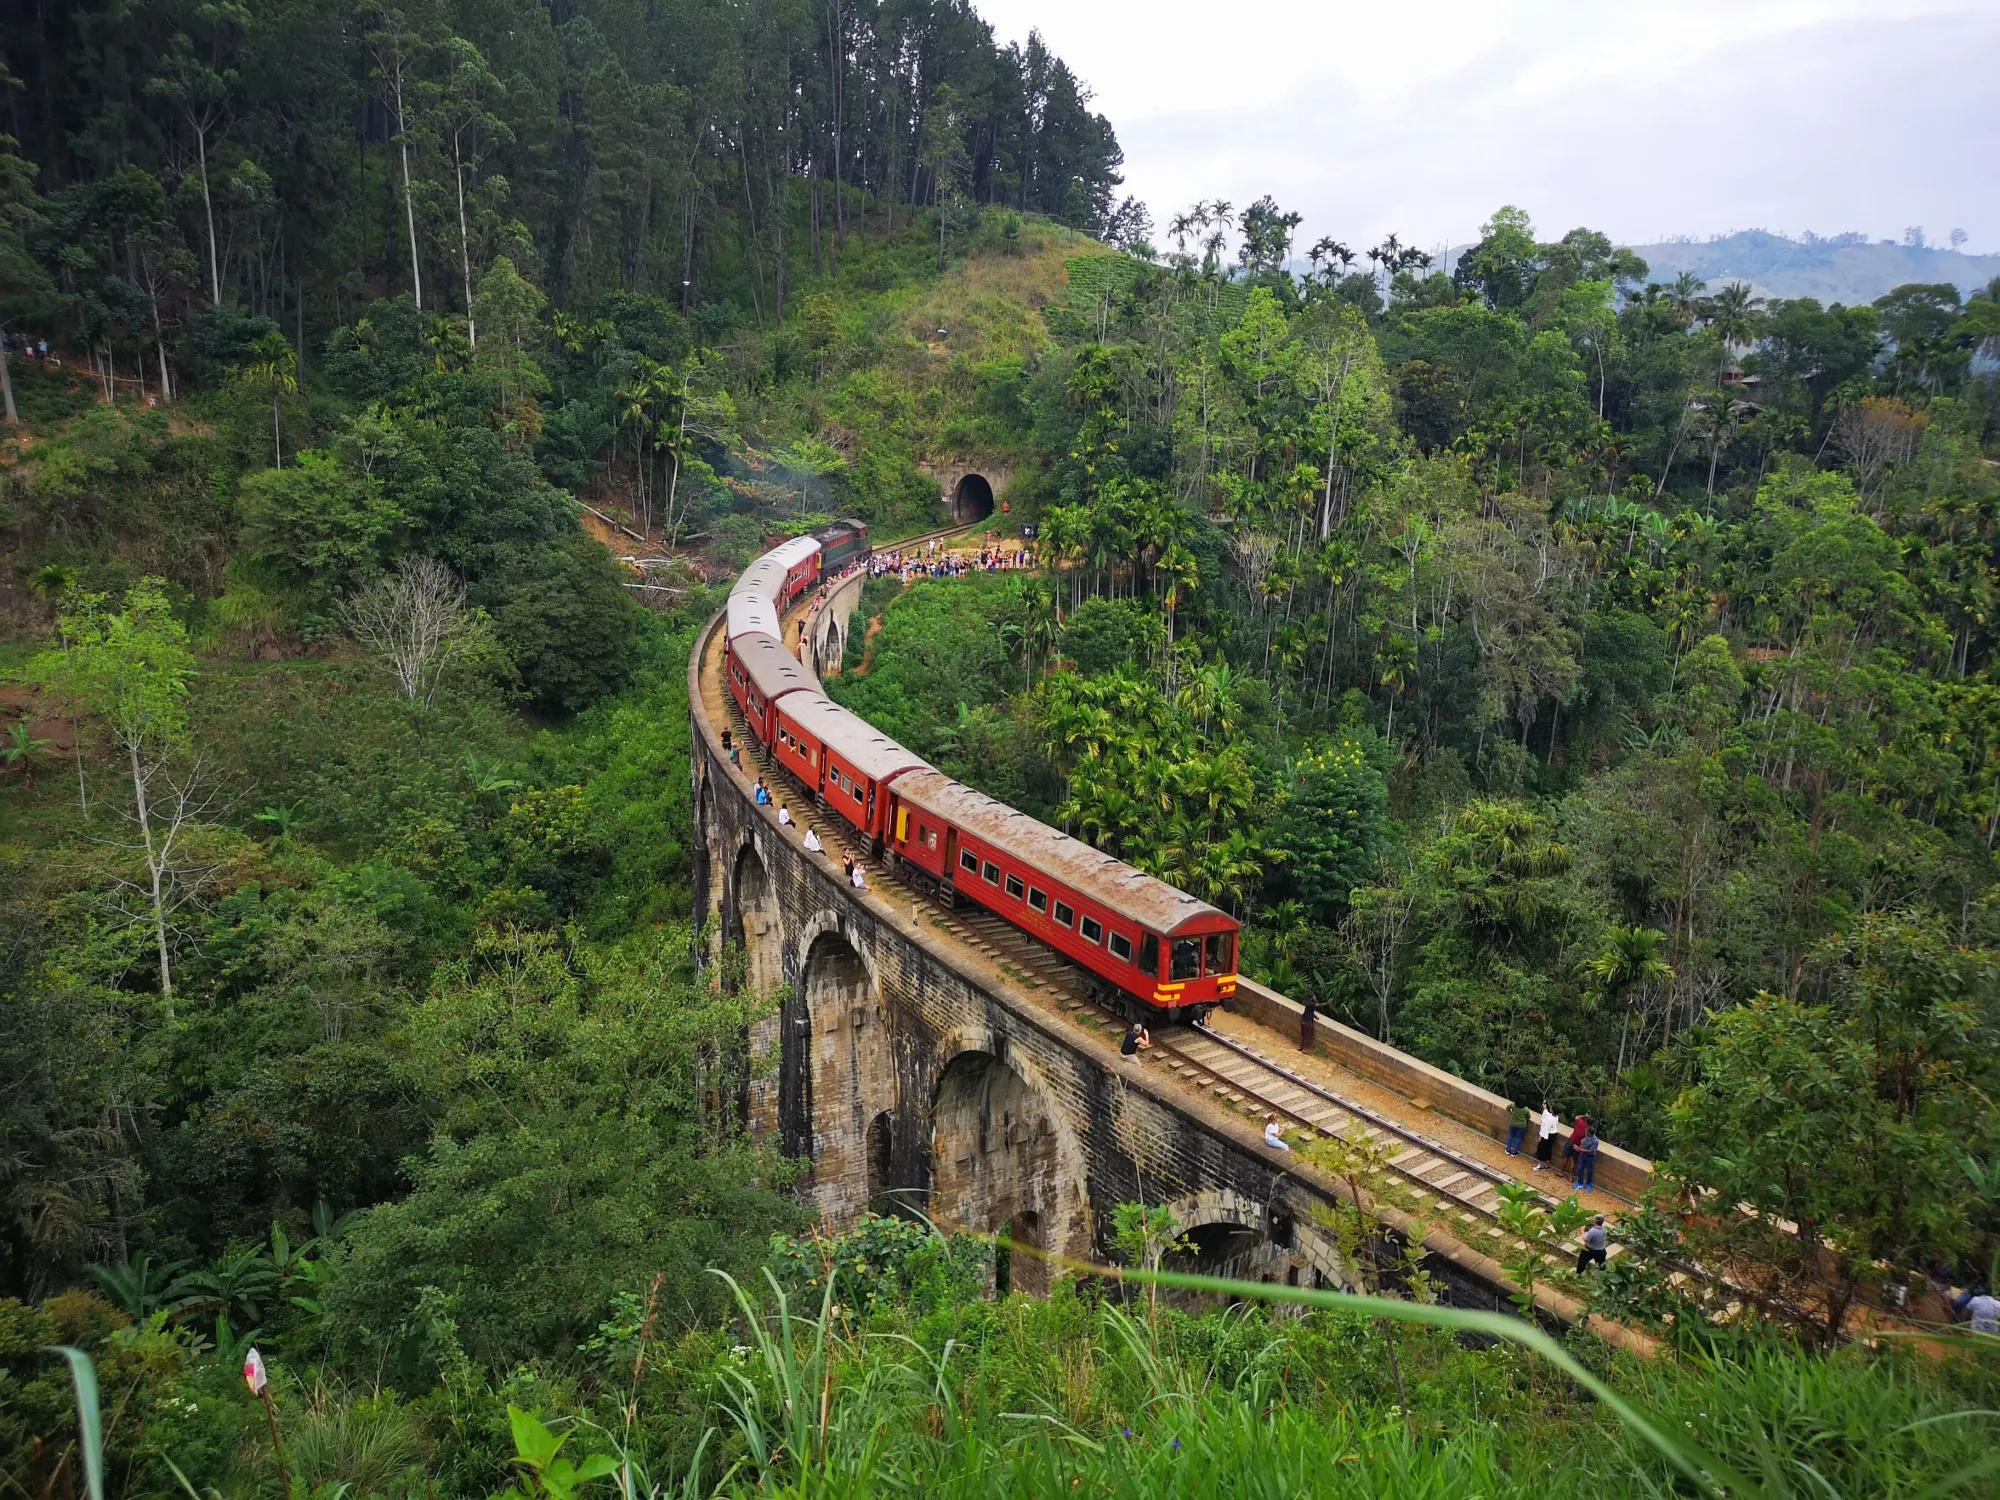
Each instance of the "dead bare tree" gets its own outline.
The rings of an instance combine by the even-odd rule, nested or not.
[[[486,631],[483,616],[468,605],[465,587],[444,563],[434,558],[413,558],[340,604],[337,610],[344,626],[360,642],[385,661],[402,697],[429,709],[447,673],[485,641]]]
[[[171,753],[148,761],[135,746],[127,746],[134,799],[124,816],[138,829],[138,841],[101,839],[96,841],[138,856],[142,867],[141,877],[116,877],[108,905],[130,926],[144,928],[156,952],[162,994],[169,1018],[173,1014],[172,931],[177,911],[197,898],[221,866],[190,854],[190,837],[210,825],[221,794],[210,782],[202,756],[187,758]]]
[[[1846,457],[1854,472],[1857,491],[1865,498],[1888,467],[1910,463],[1921,442],[1929,417],[1904,403],[1889,398],[1867,397],[1841,413],[1830,433],[1833,445]]]

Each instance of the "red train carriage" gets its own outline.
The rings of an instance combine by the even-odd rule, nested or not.
[[[805,536],[792,539],[760,557],[746,568],[732,587],[731,594],[753,593],[771,602],[780,613],[797,597],[817,581],[820,568],[820,543],[812,537]]]
[[[818,689],[805,670],[785,649],[776,637],[759,632],[738,637],[729,642],[726,669],[729,689],[758,743],[769,746],[776,729],[776,702],[789,693]]]
[[[790,693],[778,702],[776,736],[771,745],[780,764],[818,793],[828,807],[861,832],[872,845],[881,839],[886,825],[889,801],[884,789],[899,776],[930,768],[917,756],[846,709],[813,693]]]
[[[1103,994],[1133,1014],[1195,1019],[1235,992],[1238,921],[1213,907],[928,768],[897,777],[890,791],[886,840],[901,866],[949,899],[969,899],[1064,953],[1094,978]]]
[[[731,591],[726,606],[726,636],[731,643],[746,635],[762,634],[782,640],[782,629],[777,608],[766,598],[753,591]]]

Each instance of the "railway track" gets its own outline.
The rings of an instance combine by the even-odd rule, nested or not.
[[[1500,1186],[1517,1179],[1313,1080],[1252,1048],[1201,1027],[1176,1027],[1155,1037],[1152,1052],[1179,1083],[1257,1121],[1274,1114],[1311,1138],[1338,1138],[1369,1149],[1380,1167],[1362,1175],[1387,1174],[1390,1199],[1495,1257],[1521,1243],[1499,1220]],[[1080,1026],[1113,1041],[1124,1031],[1125,1019],[1090,996],[1077,969],[1058,952],[979,907],[948,908],[934,901],[847,837],[845,825],[830,814],[819,820],[829,857],[852,858],[864,868],[871,887],[885,898],[925,908],[936,927],[993,962],[1030,993]],[[765,754],[732,700],[727,701],[729,720],[746,761],[779,797],[781,787],[798,807],[822,807],[810,790]],[[1559,1251],[1575,1256],[1580,1246],[1566,1240]]]
[[[1368,1148],[1371,1164],[1361,1180],[1393,1203],[1496,1259],[1505,1259],[1523,1243],[1500,1220],[1501,1186],[1523,1180],[1358,1100],[1352,1099],[1245,1043],[1202,1027],[1175,1027],[1155,1038],[1152,1053],[1178,1083],[1256,1121],[1275,1115],[1310,1139],[1335,1138]],[[766,755],[728,693],[717,695],[749,774],[761,776],[778,797],[782,789],[799,811],[818,807],[829,860],[851,857],[864,868],[877,894],[927,912],[933,926],[994,964],[1028,994],[1083,1029],[1115,1042],[1126,1021],[1088,993],[1082,973],[1061,954],[980,907],[945,908],[866,851],[843,820],[827,811],[818,797]],[[1700,1282],[1773,1310],[1767,1295],[1739,1284],[1733,1276],[1690,1263],[1676,1263],[1675,1283]],[[956,527],[899,542],[905,550],[970,531],[975,527]],[[1573,1257],[1580,1247],[1572,1239],[1552,1248]],[[1616,1259],[1626,1248],[1614,1239],[1607,1254]],[[1537,1190],[1542,1205],[1553,1208],[1555,1200]],[[1739,1303],[1732,1301],[1723,1316],[1733,1315]]]
[[[1519,1180],[1355,1099],[1350,1099],[1251,1047],[1201,1027],[1162,1029],[1151,1050],[1177,1082],[1259,1122],[1274,1114],[1311,1138],[1337,1138],[1366,1148],[1374,1165],[1364,1175],[1398,1204],[1496,1257],[1520,1243],[1499,1221],[1500,1187]],[[1031,995],[1080,1026],[1116,1040],[1126,1021],[1088,993],[1081,972],[1061,954],[980,907],[946,908],[914,887],[866,849],[841,820],[829,814],[817,819],[830,859],[854,858],[880,896],[926,909],[935,927],[990,960]],[[773,760],[755,738],[734,701],[725,692],[721,698],[745,767],[798,809],[826,810],[817,795]],[[1558,1249],[1574,1256],[1579,1246],[1566,1241]],[[919,537],[898,545],[921,546],[929,537]],[[954,528],[934,535],[948,537],[970,528]]]

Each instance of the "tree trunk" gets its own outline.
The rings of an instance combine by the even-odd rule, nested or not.
[[[205,139],[207,127],[197,124],[196,131],[200,171],[206,224],[211,275],[212,303],[219,310],[221,306],[216,234],[214,225],[209,180],[206,165]]]
[[[4,398],[4,419],[10,425],[17,425],[19,420],[15,399],[11,383],[10,354],[4,341],[4,337],[0,335],[0,398]]]
[[[153,914],[153,926],[158,955],[162,994],[167,1003],[168,1017],[172,1017],[172,987],[169,950],[164,915],[164,868],[156,850],[150,819],[150,809],[147,796],[147,779],[142,768],[138,743],[132,740],[127,746],[131,772],[134,783],[136,808],[144,842]]]
[[[476,326],[473,310],[473,291],[469,265],[469,237],[466,213],[462,163],[459,134],[454,131],[453,142],[459,228],[461,244],[461,258],[467,319],[469,347],[476,349]]]
[[[404,196],[412,266],[413,291],[416,310],[421,312],[423,307],[417,236],[414,221],[413,193],[407,147],[407,122],[404,108],[402,80],[399,69],[395,84],[398,137],[404,178]]]

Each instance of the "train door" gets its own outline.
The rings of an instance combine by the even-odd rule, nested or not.
[[[956,904],[955,883],[958,864],[958,831],[947,822],[944,826],[944,843],[941,886],[945,906],[955,908]]]

